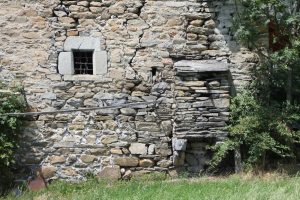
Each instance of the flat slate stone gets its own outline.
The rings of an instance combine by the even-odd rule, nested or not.
[[[225,72],[229,70],[229,64],[227,63],[221,62],[214,60],[183,60],[176,62],[174,65],[175,69],[180,73],[189,72]]]

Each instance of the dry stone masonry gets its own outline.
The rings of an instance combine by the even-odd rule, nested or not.
[[[229,113],[229,96],[250,80],[249,71],[258,59],[254,54],[238,46],[232,39],[231,22],[234,6],[232,0],[172,0],[157,1],[152,0],[0,0],[0,69],[1,73],[0,80],[11,85],[22,84],[26,92],[26,98],[32,111],[54,111],[139,103],[134,106],[115,109],[110,108],[101,110],[43,115],[28,119],[23,131],[22,146],[18,157],[23,169],[41,167],[46,178],[59,178],[71,180],[81,180],[91,173],[101,178],[105,177],[129,179],[134,176],[152,172],[160,172],[174,174],[175,171],[184,170],[195,173],[201,172],[206,166],[210,156],[205,146],[223,140],[227,134],[225,128]],[[91,74],[79,74],[87,69],[74,69],[78,66],[84,68],[87,64],[93,68]]]

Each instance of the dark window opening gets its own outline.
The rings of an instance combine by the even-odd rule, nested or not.
[[[156,76],[157,72],[157,68],[153,67],[152,68],[152,75],[153,77]]]
[[[150,73],[149,71],[150,75],[150,81],[151,83],[155,83],[155,82],[157,78],[157,68],[156,67],[152,67]]]
[[[75,51],[74,53],[73,51],[74,61],[74,68],[75,74],[93,74],[93,51]]]

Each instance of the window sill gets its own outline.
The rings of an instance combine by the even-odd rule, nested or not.
[[[93,82],[110,82],[113,80],[110,78],[108,78],[102,75],[64,75],[63,78],[64,81],[77,81],[88,82],[86,81]]]

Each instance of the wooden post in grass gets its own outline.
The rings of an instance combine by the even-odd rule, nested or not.
[[[240,173],[242,170],[242,164],[241,155],[240,146],[239,146],[235,148],[234,153],[235,170],[235,173]]]

